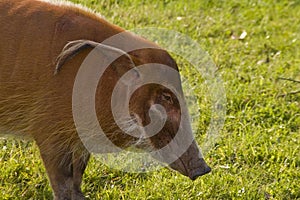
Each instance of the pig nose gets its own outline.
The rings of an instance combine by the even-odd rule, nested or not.
[[[205,165],[204,168],[194,170],[190,175],[189,178],[192,180],[194,180],[198,177],[206,174],[210,172],[211,170],[211,168],[207,165]]]

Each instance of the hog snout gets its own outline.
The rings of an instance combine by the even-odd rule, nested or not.
[[[172,169],[178,171],[182,174],[189,177],[191,180],[195,180],[198,177],[206,174],[210,172],[212,170],[211,169],[207,164],[204,159],[200,150],[197,144],[194,140],[192,143],[185,153],[182,154],[179,158],[169,165]]]
[[[206,174],[210,172],[211,170],[211,169],[206,163],[202,157],[198,162],[201,163],[201,166],[197,168],[193,169],[188,172],[188,176],[191,180],[195,180],[198,177]]]
[[[169,167],[170,167],[175,170],[188,177],[192,180],[194,180],[198,177],[206,174],[210,172],[211,170],[211,169],[207,164],[203,158],[200,158],[196,159],[189,163],[185,162],[184,159],[180,158],[179,159],[169,165]]]

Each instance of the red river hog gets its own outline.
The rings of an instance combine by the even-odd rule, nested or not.
[[[32,138],[37,144],[53,190],[54,199],[85,199],[80,188],[82,176],[89,160],[90,152],[80,136],[74,118],[74,84],[81,65],[91,53],[95,51],[100,61],[95,64],[103,68],[106,63],[110,64],[103,73],[95,89],[94,107],[97,120],[106,136],[116,147],[123,149],[134,145],[147,152],[162,149],[170,143],[175,146],[165,151],[152,155],[155,159],[167,163],[170,167],[193,180],[202,175],[208,173],[210,169],[204,160],[198,147],[193,137],[189,120],[184,117],[186,108],[182,108],[178,95],[183,97],[177,64],[171,56],[157,45],[107,22],[100,16],[92,12],[69,3],[54,3],[38,0],[0,0],[0,134]],[[177,96],[171,89],[159,84],[149,83],[137,88],[132,94],[128,103],[128,111],[131,122],[138,125],[137,137],[127,133],[117,124],[112,111],[112,97],[114,89],[123,75],[130,71],[134,72],[127,84],[137,82],[141,79],[147,79],[147,73],[139,70],[139,66],[152,63],[167,66],[177,72],[175,79],[180,84],[176,86]],[[153,105],[161,105],[164,109],[164,123],[158,133],[144,138],[140,135],[149,133],[145,127],[152,123],[156,118]],[[184,138],[192,138],[187,148],[176,157],[176,151],[183,148]],[[167,73],[159,72],[154,66],[152,72],[157,76],[166,77]],[[128,51],[130,44],[137,44],[145,48],[135,49]],[[86,86],[83,82],[90,81],[91,77],[83,77],[84,81],[75,83],[80,86]],[[113,36],[121,34],[114,42],[104,42]],[[176,139],[176,134],[180,130],[184,135],[183,139]],[[84,114],[90,114],[82,112],[79,117],[90,119]],[[121,97],[117,100],[121,103],[126,100]],[[113,58],[112,62],[107,61]]]

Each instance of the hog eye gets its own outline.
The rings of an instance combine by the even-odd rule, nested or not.
[[[164,101],[168,101],[171,105],[173,103],[171,95],[168,93],[162,93],[162,98]]]

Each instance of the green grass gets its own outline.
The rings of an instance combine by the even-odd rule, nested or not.
[[[203,49],[209,53],[218,67],[218,72],[223,79],[227,97],[227,115],[224,127],[221,132],[221,140],[207,153],[206,158],[213,171],[208,175],[202,177],[193,182],[178,173],[164,169],[154,172],[143,174],[134,174],[121,172],[111,169],[92,159],[86,171],[84,179],[83,190],[88,199],[300,199],[300,94],[287,94],[300,89],[300,84],[283,80],[278,80],[278,76],[300,80],[300,1],[296,0],[273,1],[269,0],[261,1],[232,0],[228,1],[206,1],[202,0],[190,1],[149,1],[127,0],[123,1],[89,0],[73,0],[98,11],[109,21],[127,29],[147,27],[157,27],[170,29],[178,31],[189,36],[199,43]],[[50,199],[52,194],[39,155],[38,150],[34,143],[30,142],[9,139],[0,141],[0,199]],[[206,89],[202,79],[198,79],[184,71],[184,75],[204,89],[198,91],[201,112],[200,127],[197,137],[204,134],[210,119],[209,113],[210,107],[209,98],[205,94]],[[248,32],[246,38],[242,40],[232,39],[233,35],[238,37],[244,31]],[[176,19],[180,16],[181,20]]]

